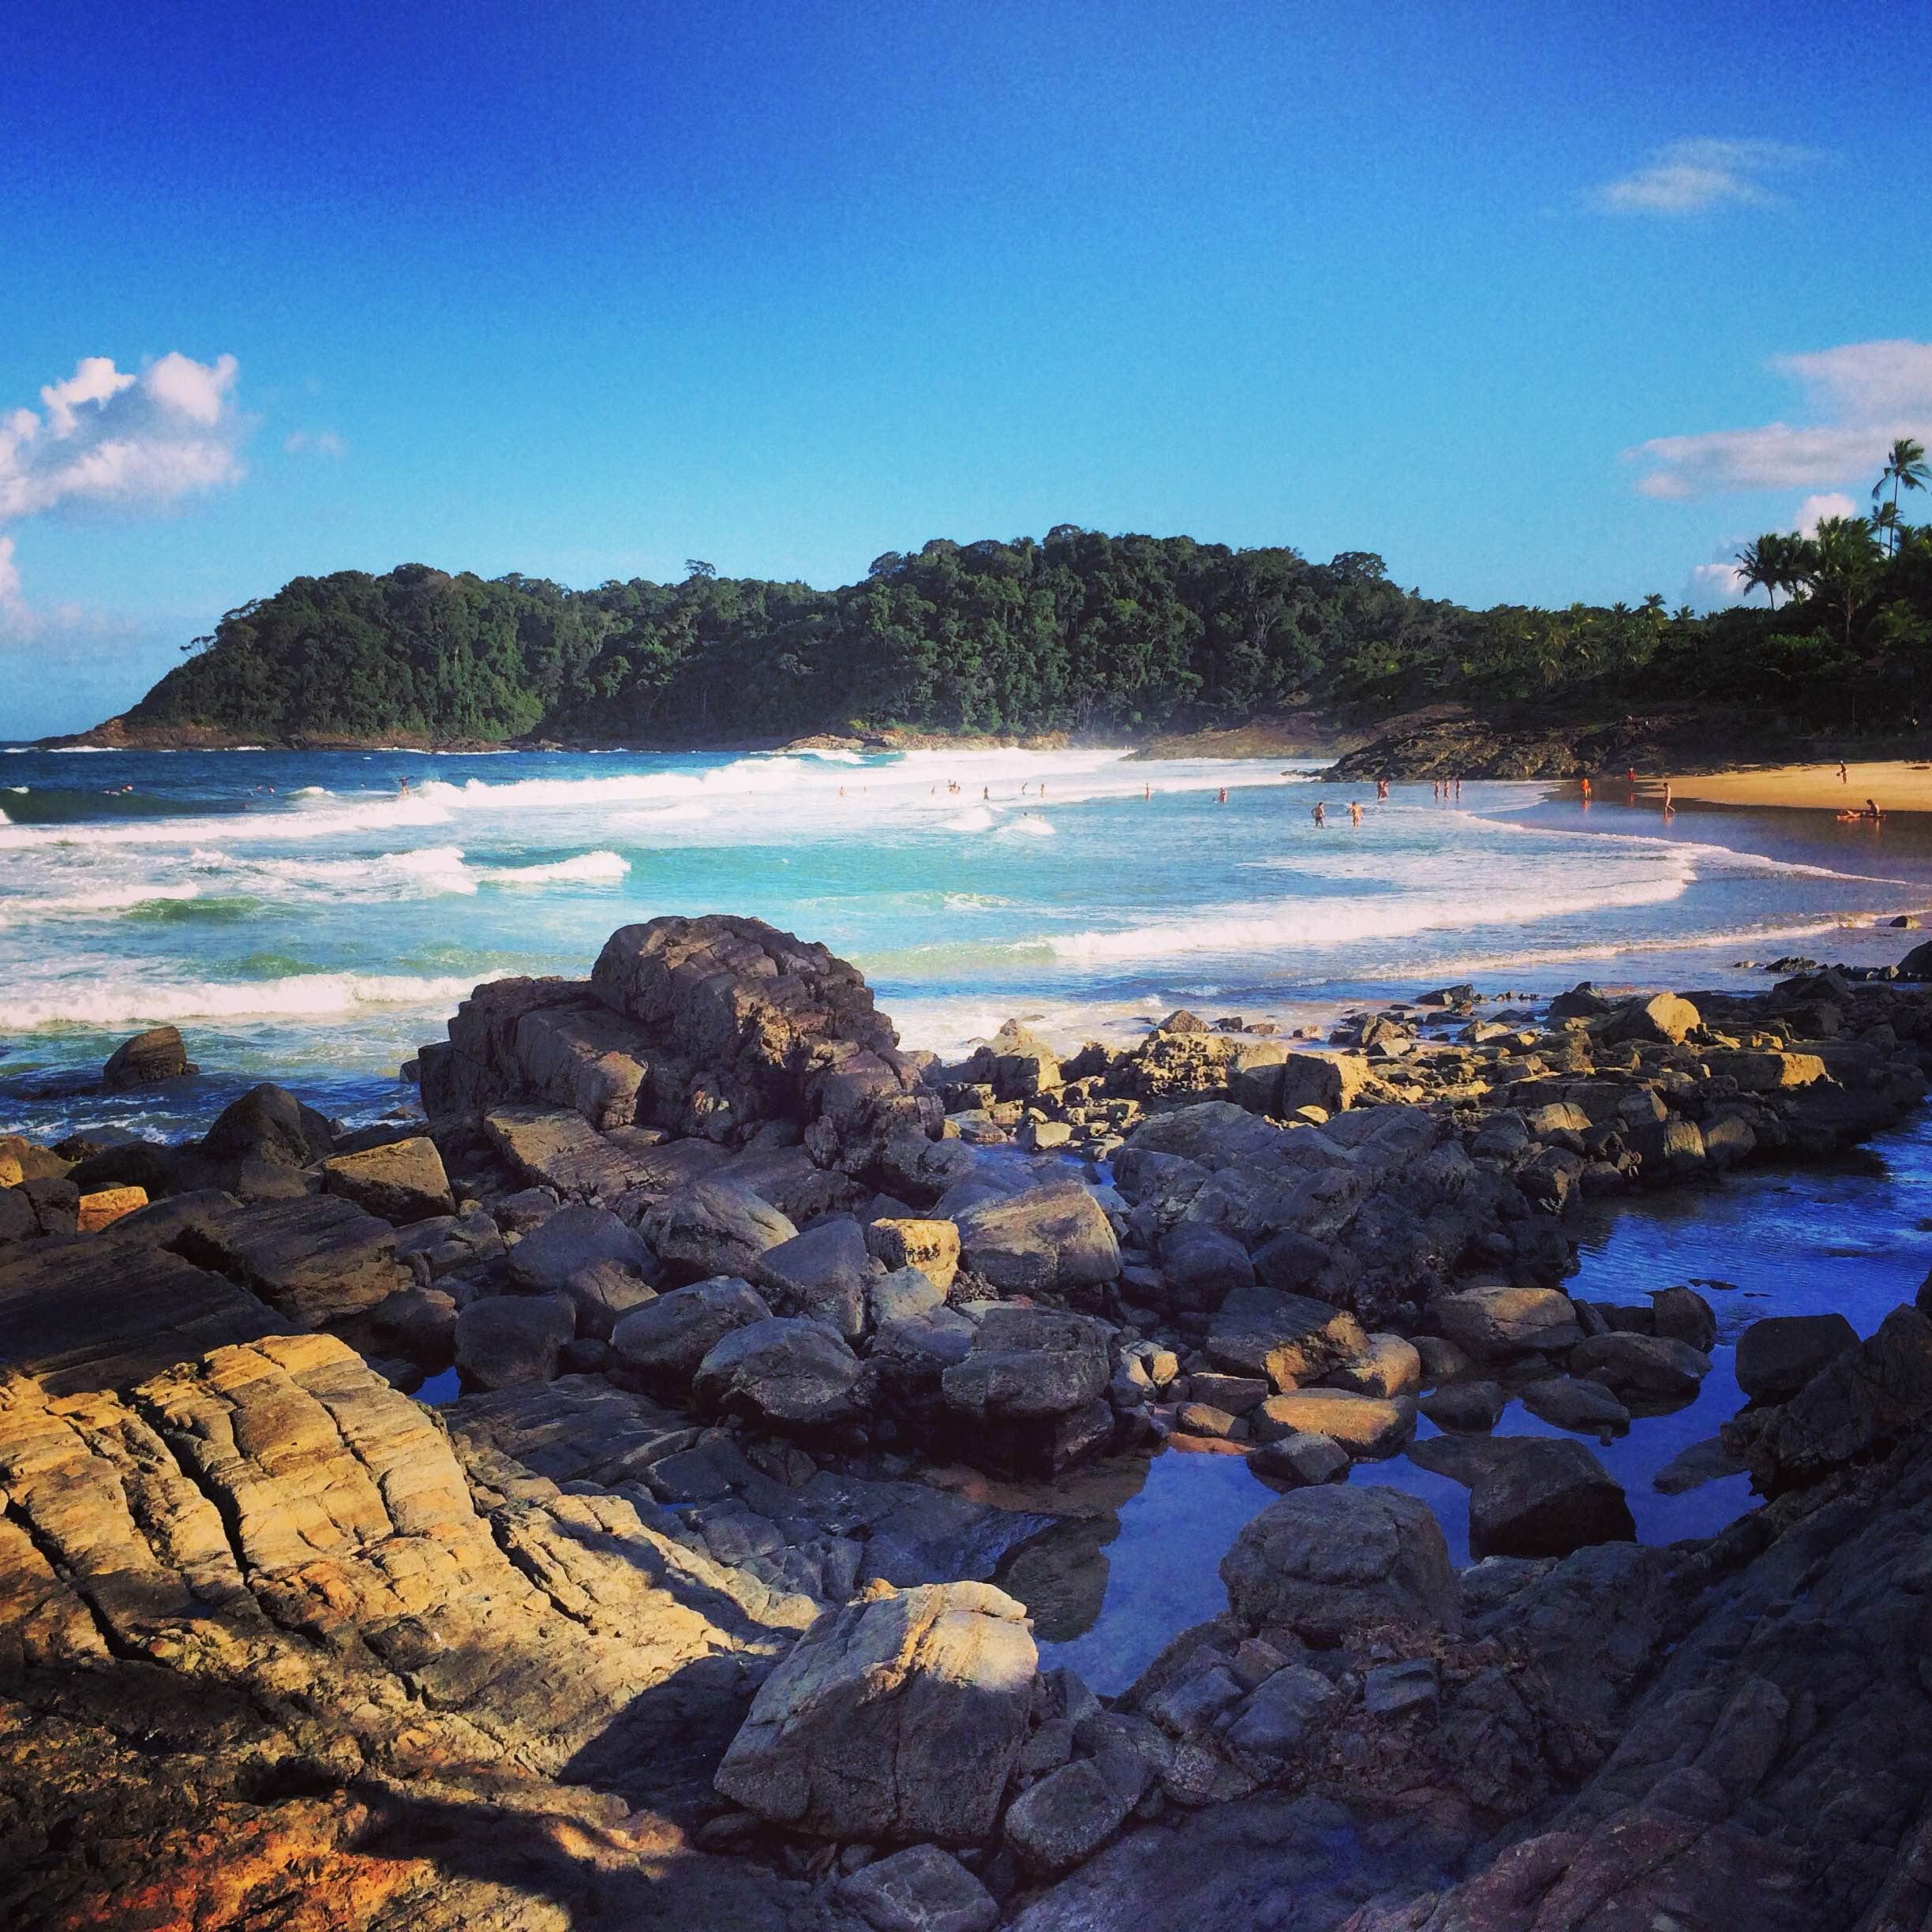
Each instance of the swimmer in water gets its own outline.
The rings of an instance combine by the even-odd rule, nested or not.
[[[1591,781],[1586,775],[1581,779],[1581,795],[1584,803],[1588,803],[1591,797]]]
[[[1390,795],[1388,782],[1386,778],[1378,778],[1376,784],[1376,797],[1379,801],[1386,801]]]
[[[1217,803],[1223,805],[1226,803],[1228,796],[1226,787],[1223,786],[1219,789]]]
[[[1311,809],[1311,817],[1316,827],[1324,827],[1326,823],[1325,803],[1317,802]]]
[[[1359,802],[1350,800],[1348,808],[1352,826],[1359,826],[1362,822],[1362,808]]]

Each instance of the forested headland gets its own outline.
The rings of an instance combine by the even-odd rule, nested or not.
[[[660,747],[774,742],[803,734],[871,730],[1137,738],[1305,710],[1363,725],[1445,700],[1497,716],[1600,719],[1636,708],[1720,704],[1836,733],[1896,732],[1915,717],[1932,668],[1932,530],[1884,515],[1839,519],[1810,539],[1769,536],[1744,553],[1742,566],[1766,602],[1700,616],[1653,596],[1633,605],[1470,608],[1398,586],[1375,554],[1350,552],[1316,564],[1289,547],[1248,549],[1058,526],[1042,541],[932,542],[878,558],[862,581],[839,589],[722,577],[697,562],[680,582],[612,582],[582,590],[516,575],[489,580],[422,566],[295,578],[272,596],[231,611],[113,729],[133,741],[478,743],[533,740]]]

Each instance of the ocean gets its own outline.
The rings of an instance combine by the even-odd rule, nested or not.
[[[1825,815],[1683,811],[1668,825],[1649,802],[1604,784],[1589,808],[1543,784],[1470,782],[1446,803],[1426,783],[1395,784],[1389,800],[1276,761],[1135,761],[1107,749],[661,756],[519,752],[462,756],[405,751],[47,752],[13,746],[0,760],[0,1129],[40,1133],[107,1123],[163,1136],[198,1129],[248,1084],[272,1076],[352,1123],[409,1105],[399,1069],[477,981],[507,973],[583,975],[613,927],[667,912],[739,912],[826,942],[863,968],[908,1045],[955,1054],[1017,1013],[1060,1044],[1133,1036],[1176,1005],[1299,1022],[1350,1003],[1471,978],[1486,990],[1548,991],[1582,979],[1686,987],[1768,984],[1757,963],[1791,952],[1866,964],[1896,959],[1908,941],[1878,922],[1932,900],[1932,852],[1901,825],[1838,826]],[[181,1026],[201,1079],[113,1099],[88,1091],[119,1039],[161,1020]]]

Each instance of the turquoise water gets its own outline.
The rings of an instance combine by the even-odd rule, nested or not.
[[[1470,783],[1457,803],[1437,803],[1427,785],[1398,785],[1388,803],[1270,762],[1133,763],[1110,751],[663,757],[519,753],[457,758],[406,752],[46,753],[15,748],[0,756],[0,1127],[39,1130],[87,1118],[163,1133],[198,1125],[249,1080],[273,1075],[350,1119],[407,1103],[396,1069],[477,980],[500,972],[583,974],[613,927],[667,912],[740,911],[826,942],[865,969],[908,1044],[953,1051],[1019,1011],[1061,1043],[1129,1035],[1178,1003],[1275,1016],[1466,975],[1533,990],[1589,975],[1690,983],[1762,983],[1732,962],[1798,948],[1876,960],[1899,950],[1871,919],[1932,898],[1926,856],[1899,843],[1807,841],[1762,818],[1683,814],[1669,831],[1649,814],[1543,802],[1545,787]],[[161,1020],[181,1025],[203,1077],[109,1106],[83,1091],[118,1039]],[[1365,805],[1359,828],[1344,810],[1352,791]]]

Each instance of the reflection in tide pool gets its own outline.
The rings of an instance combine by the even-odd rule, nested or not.
[[[1900,1302],[1910,1301],[1932,1267],[1932,1122],[1923,1116],[1856,1153],[1818,1168],[1750,1172],[1707,1189],[1683,1189],[1594,1208],[1578,1229],[1580,1267],[1564,1287],[1582,1300],[1641,1303],[1651,1290],[1695,1283],[1716,1309],[1720,1331],[1711,1370],[1694,1401],[1668,1414],[1638,1417],[1624,1436],[1590,1446],[1626,1490],[1641,1541],[1657,1544],[1713,1534],[1754,1503],[1744,1475],[1726,1477],[1672,1497],[1652,1487],[1655,1473],[1684,1448],[1709,1439],[1743,1403],[1735,1376],[1735,1339],[1743,1328],[1765,1316],[1839,1311],[1865,1336]],[[1176,1633],[1226,1608],[1218,1563],[1243,1525],[1275,1497],[1239,1457],[1167,1452],[1152,1458],[1140,1488],[1118,1507],[1117,1518],[1050,1532],[1013,1559],[1005,1585],[1024,1600],[1037,1587],[1043,1663],[1072,1666],[1099,1691],[1124,1689]],[[1350,1481],[1399,1488],[1431,1505],[1458,1567],[1469,1563],[1467,1489],[1400,1456],[1355,1467]],[[1562,1436],[1511,1401],[1496,1434]]]

